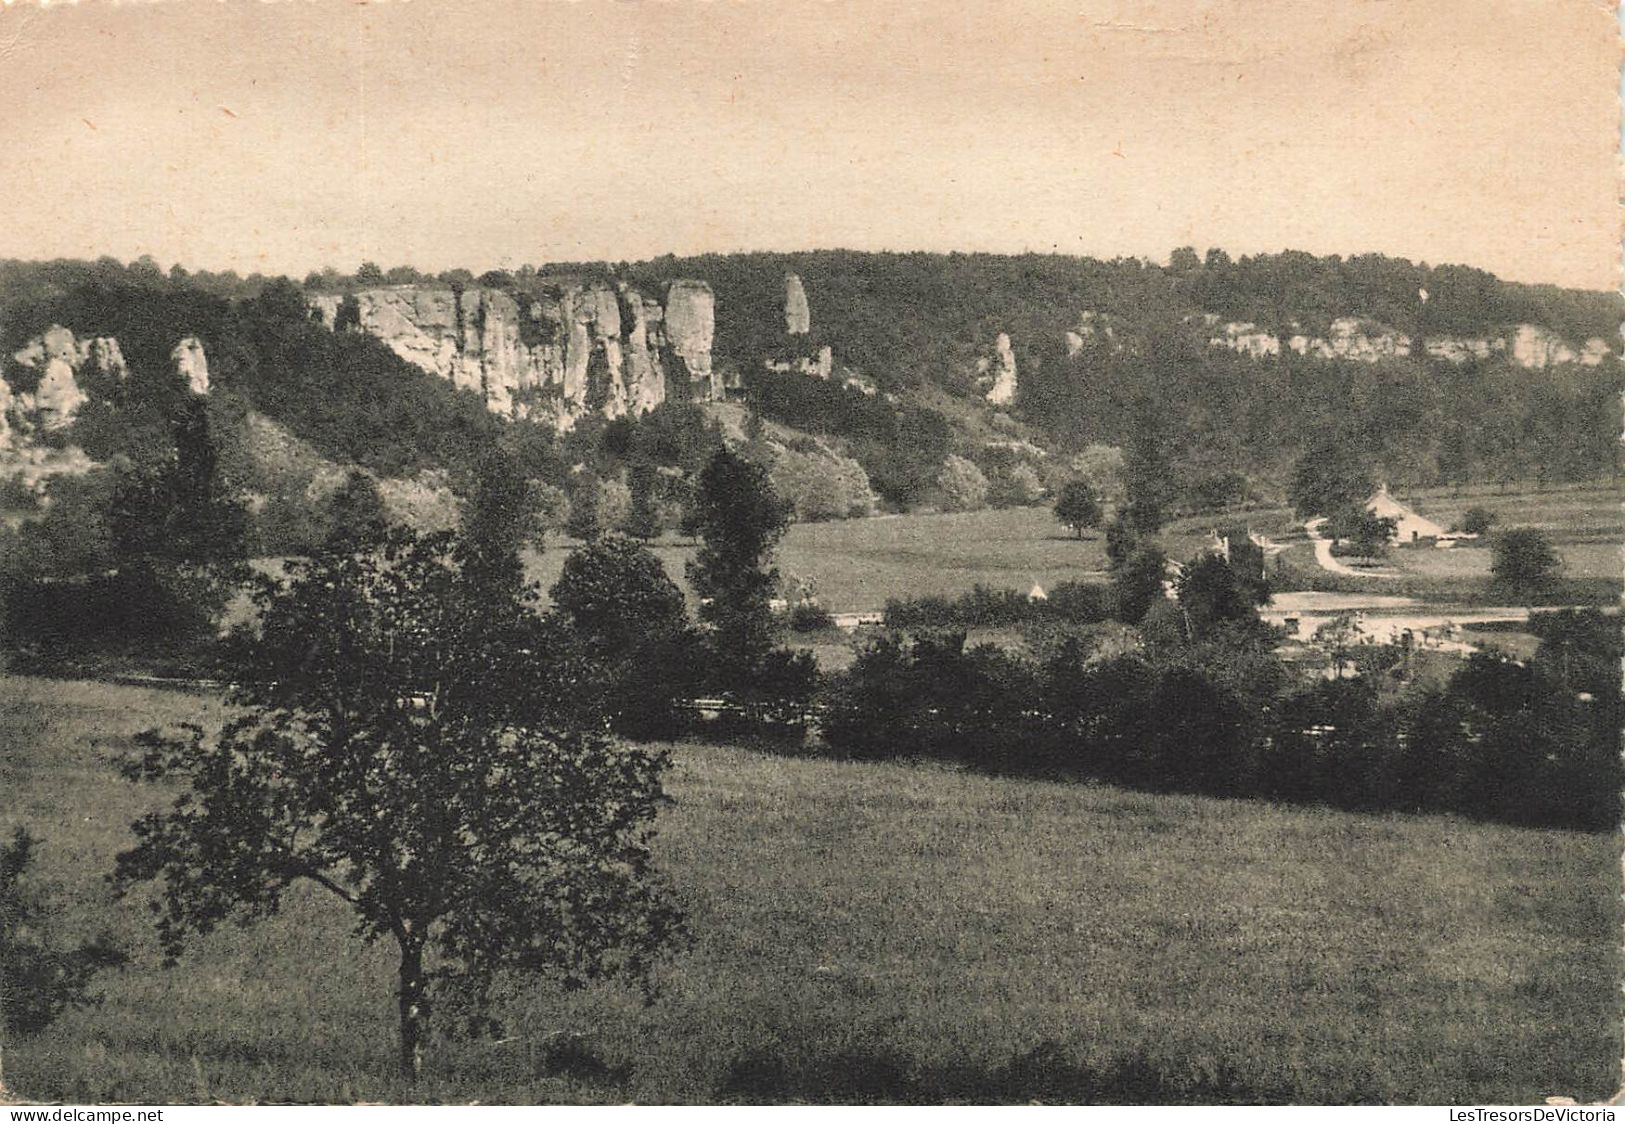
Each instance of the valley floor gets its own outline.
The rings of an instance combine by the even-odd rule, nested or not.
[[[977,585],[1027,592],[1035,583],[1047,590],[1064,581],[1104,582],[1106,562],[1104,533],[1093,529],[1081,541],[1061,526],[1046,505],[950,514],[914,513],[791,526],[775,557],[791,596],[804,584],[833,613],[862,613],[882,610],[889,598],[964,594]],[[1527,483],[1501,488],[1445,489],[1401,496],[1430,517],[1450,525],[1470,506],[1484,506],[1497,515],[1497,527],[1532,526],[1547,532],[1565,562],[1565,577],[1619,583],[1625,568],[1619,544],[1625,537],[1625,516],[1619,489],[1609,486],[1543,488]],[[1391,551],[1390,566],[1406,589],[1383,589],[1384,581],[1366,574],[1340,575],[1375,593],[1445,594],[1450,602],[1476,599],[1488,578],[1492,551],[1474,544],[1451,550],[1408,548]],[[1294,545],[1287,553],[1311,576],[1321,568],[1291,511],[1283,507],[1179,519],[1158,536],[1172,559],[1186,560],[1208,545],[1213,527],[1239,525]],[[546,589],[556,581],[573,541],[554,540],[528,558],[529,575]],[[690,542],[667,537],[652,545],[675,581],[684,586],[684,566],[695,550]]]
[[[520,987],[506,1000],[507,1038],[436,1047],[426,1082],[413,1092],[394,1085],[390,956],[351,939],[347,918],[314,893],[295,895],[281,914],[250,930],[228,927],[199,943],[177,970],[162,970],[143,901],[109,902],[103,881],[135,815],[166,797],[121,782],[105,760],[142,727],[219,714],[211,697],[101,684],[2,678],[0,694],[0,831],[24,824],[42,838],[41,871],[61,887],[64,938],[110,925],[134,955],[129,968],[106,979],[106,1000],[6,1049],[7,1080],[15,1092],[64,1101],[338,1101],[407,1099],[500,1102],[1259,1100],[1511,1103],[1559,1094],[1594,1100],[1614,1093],[1620,1057],[1618,843],[1614,836],[1525,830],[1428,817],[1372,816],[968,775],[928,766],[853,764],[703,745],[679,745],[657,851],[690,910],[696,945],[667,964],[655,1004],[611,986],[566,996]]]

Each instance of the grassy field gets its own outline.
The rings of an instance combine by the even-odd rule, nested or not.
[[[199,943],[178,970],[162,971],[141,901],[108,902],[102,880],[136,813],[165,796],[122,783],[104,761],[141,727],[219,711],[207,696],[16,678],[0,680],[0,829],[24,822],[44,839],[41,863],[65,900],[62,936],[111,925],[134,953],[131,967],[107,980],[106,1001],[6,1050],[10,1086],[39,1098],[84,1101],[335,1101],[403,1099],[551,1102],[1295,1099],[1305,1101],[1518,1102],[1555,1094],[1599,1099],[1616,1089],[1619,1056],[1618,839],[1467,824],[1439,818],[1375,817],[966,775],[925,767],[850,764],[680,745],[658,851],[691,911],[696,945],[667,965],[654,1006],[612,986],[564,997],[545,989],[514,991],[507,1040],[437,1047],[427,1081],[410,1094],[392,1081],[391,959],[350,939],[345,915],[316,894],[296,894],[279,916],[253,929],[228,928]]]
[[[1422,514],[1448,527],[1470,507],[1482,507],[1495,514],[1497,527],[1532,526],[1547,531],[1558,542],[1618,543],[1625,538],[1625,494],[1618,486],[1606,485],[1548,488],[1525,484],[1442,490],[1436,489],[1404,494],[1402,498]]]
[[[1104,580],[1104,533],[1093,530],[1080,542],[1057,523],[1047,506],[948,514],[911,514],[792,526],[780,548],[776,562],[789,583],[808,582],[826,606],[837,612],[880,610],[888,598],[933,594],[958,595],[978,585],[1027,591],[1035,582],[1047,589],[1062,581]],[[1618,488],[1592,487],[1541,490],[1531,485],[1406,493],[1401,498],[1447,527],[1470,506],[1485,506],[1497,515],[1497,526],[1534,526],[1548,531],[1564,559],[1566,577],[1620,582],[1625,566],[1619,543],[1625,542],[1625,513]],[[1490,551],[1470,547],[1451,551],[1401,550],[1392,556],[1420,595],[1443,595],[1455,600],[1474,592],[1489,572]],[[1173,522],[1159,537],[1172,558],[1189,558],[1206,543],[1209,529],[1216,524],[1242,523],[1279,540],[1288,539],[1295,522],[1286,508],[1263,508],[1235,515],[1190,517]],[[528,558],[530,575],[547,587],[553,583],[573,542],[565,539]],[[667,537],[653,546],[679,585],[694,545]],[[1307,561],[1307,572],[1318,571],[1309,548],[1294,549],[1294,561]]]
[[[1463,579],[1480,582],[1489,580],[1493,551],[1486,546],[1459,546],[1448,551],[1423,547],[1395,550],[1389,555],[1394,567],[1406,574],[1424,578]],[[1617,541],[1612,543],[1557,543],[1554,548],[1563,560],[1563,577],[1570,578],[1619,579],[1625,570],[1625,552]]]
[[[1048,589],[1063,581],[1104,580],[1105,546],[1103,531],[1089,531],[1081,542],[1059,524],[1046,506],[947,514],[923,513],[793,525],[778,550],[776,563],[788,583],[810,582],[819,599],[834,612],[882,610],[887,599],[933,594],[959,595],[980,584],[997,589],[1029,590],[1035,582]],[[1191,519],[1171,525],[1160,538],[1174,557],[1189,557],[1203,543],[1212,520]],[[527,558],[529,576],[547,588],[555,582],[574,540],[559,540]],[[695,553],[692,542],[667,537],[651,545],[674,579],[683,585],[684,564]]]

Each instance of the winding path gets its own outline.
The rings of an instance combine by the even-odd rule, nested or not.
[[[1359,577],[1378,579],[1391,579],[1399,577],[1399,574],[1390,572],[1374,572],[1356,569],[1346,565],[1334,557],[1332,553],[1333,540],[1325,537],[1319,532],[1327,521],[1325,517],[1319,517],[1305,523],[1305,529],[1312,541],[1316,560],[1321,567],[1330,573]]]

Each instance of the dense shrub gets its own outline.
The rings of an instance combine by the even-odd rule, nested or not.
[[[802,601],[792,607],[789,614],[789,624],[793,631],[804,633],[816,632],[834,627],[834,619],[828,609],[814,602]]]
[[[934,757],[984,766],[1017,766],[1025,762],[1037,741],[1024,735],[1031,721],[1026,709],[1036,686],[1031,667],[994,644],[966,648],[964,632],[936,632],[906,640],[897,636],[880,637],[861,652],[851,668],[837,679],[828,700],[821,728],[825,742],[838,752],[857,758]]]
[[[952,512],[976,511],[986,506],[989,494],[989,483],[979,467],[973,461],[951,454],[945,460],[936,482],[942,510]]]
[[[1568,614],[1541,623],[1550,634],[1528,667],[1483,653],[1468,660],[1446,686],[1386,699],[1370,676],[1296,685],[1259,635],[1233,631],[1203,642],[1105,656],[1082,637],[1066,638],[1037,661],[989,646],[967,648],[963,631],[888,634],[870,643],[849,669],[832,680],[823,728],[824,740],[838,753],[864,758],[935,758],[985,769],[1101,780],[1141,788],[1324,804],[1347,809],[1443,812],[1526,825],[1602,831],[1618,821],[1623,772],[1615,744],[1623,709],[1617,676],[1618,634],[1600,614]]]
[[[1035,598],[1016,590],[996,590],[979,584],[957,598],[932,595],[903,599],[887,599],[883,620],[886,627],[892,629],[1005,627],[1040,621],[1064,621],[1080,624],[1094,624],[1110,619],[1112,602],[1109,588],[1101,585],[1073,582],[1058,583],[1046,598]]]
[[[0,626],[8,645],[31,670],[61,672],[108,657],[131,656],[168,663],[183,657],[198,672],[208,671],[218,633],[217,623],[233,588],[228,575],[206,568],[137,563],[112,572],[60,580],[32,580],[15,576],[0,581]]]

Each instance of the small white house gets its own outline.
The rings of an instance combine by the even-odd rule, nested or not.
[[[1447,533],[1445,528],[1421,515],[1393,497],[1384,482],[1365,505],[1367,511],[1381,518],[1395,519],[1396,525],[1396,542],[1401,545],[1416,543],[1425,540],[1436,540]]]

